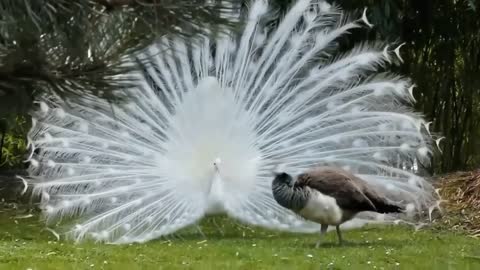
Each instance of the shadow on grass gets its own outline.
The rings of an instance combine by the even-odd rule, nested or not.
[[[336,241],[330,242],[325,242],[321,243],[319,249],[325,248],[329,249],[350,248],[367,247],[365,248],[372,247],[383,247],[398,248],[404,246],[403,242],[398,240],[378,241],[370,242],[365,242],[352,240],[350,241],[344,241],[344,243],[340,244]],[[316,239],[312,239],[311,243],[306,241],[301,245],[305,248],[316,248]]]
[[[155,240],[151,240],[157,242],[162,242],[166,240],[179,241],[196,241],[198,242],[207,240],[208,241],[227,241],[256,240],[273,240],[279,238],[284,239],[290,239],[294,240],[305,237],[305,235],[285,234],[274,233],[270,234],[261,234],[251,233],[244,235],[234,232],[222,233],[211,232],[203,235],[201,233],[175,234],[177,235],[166,236],[162,239]]]

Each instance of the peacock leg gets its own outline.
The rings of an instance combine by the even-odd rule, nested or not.
[[[196,227],[201,236],[205,239],[207,239],[206,235],[204,234],[202,228],[201,230],[201,226],[197,224]]]
[[[213,223],[216,228],[220,233],[222,236],[225,236],[225,233],[224,232],[218,224],[216,222],[214,217],[213,219]]]
[[[321,224],[320,236],[319,239],[316,244],[316,248],[319,248],[321,243],[323,239],[325,234],[326,234],[328,227],[329,226],[325,224]]]

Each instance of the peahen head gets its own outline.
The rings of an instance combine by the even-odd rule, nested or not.
[[[273,183],[274,187],[275,185],[280,186],[285,186],[289,188],[293,188],[295,181],[295,179],[290,175],[284,172],[280,172],[282,173],[275,173],[275,177]]]

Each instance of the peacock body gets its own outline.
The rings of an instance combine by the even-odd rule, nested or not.
[[[322,1],[298,0],[272,32],[268,25],[269,9],[265,0],[254,0],[249,11],[249,16],[241,36],[223,35],[215,39],[203,38],[195,44],[179,39],[164,39],[148,48],[144,53],[130,57],[132,66],[139,58],[151,60],[125,75],[135,84],[122,94],[129,98],[126,104],[111,104],[105,100],[87,95],[74,102],[67,103],[52,95],[39,101],[39,109],[32,114],[34,125],[29,135],[32,152],[29,171],[35,194],[41,195],[41,205],[47,222],[60,219],[74,221],[65,233],[76,241],[90,238],[111,243],[143,242],[169,234],[196,223],[206,215],[224,213],[242,222],[272,229],[300,232],[318,232],[318,225],[301,219],[275,202],[272,195],[272,169],[281,163],[289,173],[296,174],[318,165],[341,167],[361,177],[392,200],[407,206],[410,212],[422,211],[437,204],[432,187],[427,181],[401,166],[398,162],[428,161],[433,141],[421,116],[411,111],[409,103],[413,101],[410,80],[393,74],[377,72],[397,58],[398,52],[383,44],[362,43],[347,53],[339,55],[336,41],[351,30],[369,24],[365,15],[360,19],[349,18],[341,10]],[[351,220],[353,227],[383,217],[371,215]]]

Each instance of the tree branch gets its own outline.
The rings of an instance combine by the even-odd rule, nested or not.
[[[93,0],[97,3],[103,6],[109,11],[114,10],[112,9],[133,4],[137,1],[133,0]]]
[[[6,133],[6,127],[2,126],[1,134],[0,147],[0,165],[3,157],[3,149],[4,141]]]
[[[233,0],[223,0],[219,2],[203,0],[40,0],[32,1],[2,0],[0,4],[0,92],[0,117],[8,114],[23,113],[30,109],[32,101],[44,93],[54,93],[66,99],[87,93],[101,96],[109,99],[117,97],[110,93],[131,86],[132,81],[127,78],[123,80],[112,79],[117,75],[126,74],[132,66],[126,65],[124,56],[133,54],[145,48],[160,36],[173,36],[195,40],[194,37],[207,35],[230,28],[237,24],[223,15],[237,2]],[[104,12],[108,8],[112,12]]]

